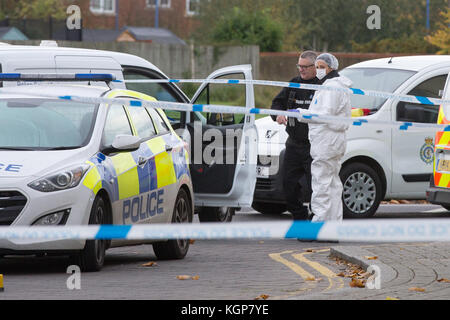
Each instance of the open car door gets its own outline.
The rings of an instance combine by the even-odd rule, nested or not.
[[[191,139],[191,172],[194,188],[196,206],[201,207],[199,214],[201,221],[230,221],[234,208],[245,206],[251,206],[256,180],[257,144],[257,132],[255,124],[255,115],[210,113],[202,112],[192,112],[187,125]],[[218,84],[204,82],[193,97],[191,104],[244,106],[248,109],[255,108],[253,84]],[[242,65],[220,69],[211,74],[207,79],[229,79],[252,80],[252,72],[251,65]]]

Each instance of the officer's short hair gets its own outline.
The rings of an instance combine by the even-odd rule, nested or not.
[[[318,55],[316,52],[312,51],[303,51],[305,52],[301,53],[300,58],[304,59],[308,59],[313,63],[315,63],[316,59],[317,59]]]

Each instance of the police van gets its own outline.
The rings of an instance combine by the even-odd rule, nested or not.
[[[194,194],[189,168],[188,145],[176,134],[164,113],[159,109],[127,106],[122,99],[156,101],[153,97],[135,91],[91,85],[60,85],[59,81],[112,81],[112,75],[81,74],[68,78],[64,75],[46,75],[44,80],[53,84],[3,88],[0,105],[0,226],[74,226],[94,224],[125,225],[153,223],[191,223],[193,218]],[[84,271],[98,271],[103,266],[106,248],[130,244],[123,240],[44,240],[0,239],[0,255],[28,253],[69,254]],[[153,243],[154,252],[159,259],[181,259],[188,253],[189,240],[181,239]],[[66,95],[82,96],[88,98],[122,98],[115,104],[78,102],[57,98]],[[0,80],[33,82],[33,76],[21,74],[0,74]]]
[[[441,205],[446,209],[450,211],[450,132],[446,131],[437,131],[435,139],[436,143],[435,148],[433,170],[433,175],[430,181],[430,186],[427,192],[427,198],[429,202]],[[440,107],[437,124],[449,125],[450,111],[450,105],[447,104]],[[443,100],[450,101],[450,75],[446,84],[443,96]]]
[[[257,137],[254,114],[241,118],[227,115],[195,112],[165,111],[173,128],[190,145],[190,156],[195,157],[190,165],[195,195],[195,210],[201,221],[230,221],[237,207],[251,206],[256,180]],[[103,73],[113,74],[118,80],[137,80],[167,79],[166,75],[154,65],[146,60],[131,54],[97,50],[58,47],[45,45],[39,46],[29,46],[7,45],[0,46],[0,70],[4,73]],[[190,100],[175,83],[117,83],[118,88],[133,90],[149,95],[160,101],[188,103],[226,103],[219,100],[223,85],[203,83]],[[230,78],[252,80],[252,69],[250,64],[219,69],[211,74],[208,79]],[[254,94],[252,84],[236,88],[240,100],[249,109],[254,107]],[[229,161],[214,161],[214,157],[206,161],[203,155],[212,152],[218,154],[232,154],[233,159]],[[19,81],[3,83],[4,87],[25,84]],[[214,150],[210,151],[212,144]],[[211,132],[216,134],[212,137]]]
[[[426,199],[426,193],[433,170],[433,156],[435,144],[439,143],[435,138],[436,132],[432,129],[411,129],[406,131],[388,127],[365,126],[361,127],[351,126],[347,133],[347,148],[340,175],[344,186],[343,197],[344,216],[348,218],[366,218],[374,215],[383,199]],[[353,65],[340,71],[342,75],[352,80],[354,88],[425,97],[440,98],[450,71],[450,56],[413,56],[371,60]],[[254,198],[253,208],[262,213],[279,214],[286,211],[281,175],[286,138],[285,127],[274,122],[270,117],[257,120],[259,140],[258,153],[257,181]],[[439,107],[417,103],[401,102],[391,99],[352,95],[353,116],[371,120],[412,122],[419,123],[437,123]]]

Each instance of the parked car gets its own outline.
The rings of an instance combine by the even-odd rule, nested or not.
[[[433,171],[434,131],[430,129],[401,131],[395,128],[368,126],[358,127],[352,126],[347,133],[347,149],[340,174],[344,188],[343,196],[344,216],[348,218],[366,218],[374,215],[383,199],[425,199],[428,185]],[[353,81],[353,87],[365,90],[373,90],[394,93],[439,98],[445,85],[450,68],[450,56],[411,56],[380,59],[359,63],[343,69],[339,72]],[[284,144],[287,137],[284,126],[279,126],[268,117],[256,121],[259,134],[257,180],[252,208],[263,213],[279,214],[286,210],[280,171],[282,167],[284,152]],[[352,95],[352,104],[362,118],[387,121],[403,121],[423,123],[437,123],[439,107],[412,103],[401,102],[391,99]]]
[[[0,225],[23,226],[74,226],[94,224],[123,225],[154,223],[191,223],[193,218],[193,188],[189,171],[187,146],[175,132],[162,111],[154,108],[137,108],[119,104],[93,103],[89,104],[50,98],[41,98],[41,94],[65,96],[69,94],[88,97],[124,98],[154,101],[152,97],[134,91],[92,86],[72,86],[40,85],[3,89],[0,104]],[[90,240],[0,239],[0,255],[44,253],[70,255],[83,271],[98,271],[103,267],[106,250],[110,247],[125,245],[131,243],[123,240]],[[153,242],[153,250],[159,259],[180,259],[185,257],[189,248],[189,239]]]
[[[191,161],[190,165],[195,195],[195,211],[199,216],[200,221],[231,221],[236,208],[251,205],[256,181],[256,152],[250,151],[256,148],[256,135],[255,116],[251,115],[241,118],[233,118],[229,121],[214,121],[218,118],[227,119],[224,115],[195,112],[165,111],[174,129],[189,145],[189,154],[193,157],[197,154],[201,154],[197,161]],[[54,43],[47,47],[45,42],[43,46],[30,46],[8,45],[0,46],[0,69],[4,73],[107,73],[115,75],[118,80],[141,79],[168,79],[166,75],[154,65],[146,60],[134,55],[116,52],[86,49],[57,47]],[[224,85],[203,83],[191,100],[173,83],[116,83],[117,88],[134,90],[151,96],[160,101],[165,101],[186,103],[213,102],[225,104],[230,103],[221,99],[220,92],[224,91]],[[226,163],[203,160],[203,154],[215,142],[210,140],[204,141],[205,132],[221,132],[222,144],[214,144],[215,150],[219,153],[233,151],[234,159]],[[252,70],[250,64],[220,69],[212,73],[208,78],[238,78],[252,80]],[[252,84],[237,88],[238,98],[249,108],[254,108],[254,94]],[[30,84],[19,81],[15,83],[5,82],[3,87]],[[194,137],[201,137],[194,148],[195,141]],[[236,135],[238,131],[243,133]]]

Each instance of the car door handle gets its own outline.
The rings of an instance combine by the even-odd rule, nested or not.
[[[169,145],[166,145],[165,148],[166,152],[171,152],[173,149],[173,147]]]
[[[138,166],[144,166],[149,160],[149,158],[145,158],[140,156],[138,159]]]

